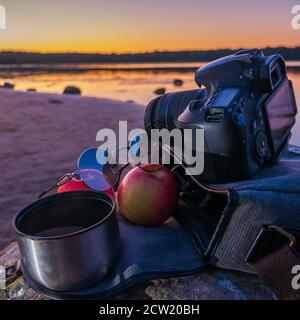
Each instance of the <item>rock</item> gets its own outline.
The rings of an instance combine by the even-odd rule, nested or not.
[[[272,300],[276,298],[271,291],[255,276],[229,271],[214,269],[216,270],[206,271],[195,275],[177,278],[170,278],[152,281],[152,285],[148,286],[146,292],[152,299],[157,300],[173,299],[174,300],[252,300]]]
[[[164,88],[159,88],[155,90],[154,93],[154,94],[159,95],[164,95],[166,93],[166,89]]]
[[[173,85],[177,87],[178,87],[182,86],[184,82],[182,82],[184,81],[180,79],[176,79],[173,81]]]
[[[5,250],[0,251],[0,265],[6,266],[10,265],[16,261],[17,260],[18,260],[20,253],[16,242],[15,242],[13,243],[12,243],[4,249]]]
[[[129,289],[125,290],[110,298],[114,300],[134,300],[138,299],[149,300],[175,299],[210,300],[230,300],[268,300],[275,299],[273,294],[256,276],[235,272],[213,269],[215,270],[205,271],[194,275],[177,278],[176,277],[150,281],[135,286]],[[0,290],[0,300],[8,299],[15,300],[43,300],[45,298],[31,289],[21,275],[4,290]],[[16,261],[19,257],[19,250],[15,242],[0,253],[0,265],[10,265]]]
[[[34,88],[31,88],[27,89],[27,92],[34,92],[38,91]]]
[[[69,86],[67,87],[66,87],[63,93],[64,94],[70,94],[81,95],[81,90],[77,87],[73,86]]]
[[[13,90],[15,87],[15,85],[14,84],[9,82],[5,82],[2,87],[4,89],[9,89]]]

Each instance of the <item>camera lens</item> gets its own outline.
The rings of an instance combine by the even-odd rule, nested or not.
[[[176,128],[176,122],[179,116],[187,107],[193,100],[198,100],[204,97],[205,91],[201,89],[192,90],[170,93],[156,98],[150,102],[146,108],[144,120],[145,127],[147,132],[149,133],[150,129],[159,129],[166,128],[170,130]],[[195,108],[197,108],[197,104],[195,104]]]

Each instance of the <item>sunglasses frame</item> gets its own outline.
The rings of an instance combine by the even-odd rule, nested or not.
[[[164,166],[160,163],[158,168],[154,170],[148,170],[143,166],[146,164],[140,163],[136,163],[128,161],[128,162],[121,166],[117,168],[117,173],[114,168],[110,170],[114,173],[116,173],[116,177],[113,182],[110,181],[112,185],[113,190],[116,191],[119,185],[120,180],[123,172],[127,167],[131,166],[132,168],[137,167],[147,172],[155,172],[160,170]],[[38,199],[42,198],[48,193],[54,189],[59,187],[69,182],[75,177],[81,177],[80,171],[84,169],[78,169],[76,172],[68,173],[59,178],[56,183],[43,191],[39,194]],[[160,149],[158,145],[148,147],[148,156],[154,148],[158,148],[159,151]],[[102,171],[98,169],[86,168],[87,169],[91,169],[96,170],[100,172],[109,180],[104,173],[104,168],[105,164],[104,163]],[[81,155],[78,161],[78,167],[79,165],[80,159],[85,153],[94,148],[89,148],[84,151]],[[125,147],[128,151],[132,148],[129,146],[121,147],[116,149],[118,151]],[[119,166],[116,164],[111,164],[107,163],[110,167]],[[88,186],[83,179],[82,178],[83,183],[84,183]]]

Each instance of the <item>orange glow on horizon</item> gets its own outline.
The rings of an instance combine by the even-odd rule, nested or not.
[[[294,0],[267,0],[263,2],[259,0],[253,0],[249,2],[234,0],[219,3],[215,0],[209,2],[200,0],[172,0],[172,4],[165,0],[112,0],[108,1],[100,0],[77,0],[72,2],[65,0],[40,1],[34,0],[23,1],[15,0],[0,0],[2,5],[6,6],[7,16],[7,30],[0,32],[0,50],[2,51],[67,52],[98,53],[131,53],[161,51],[204,50],[228,48],[232,49],[256,47],[263,48],[268,46],[273,47],[282,46],[291,47],[300,46],[300,30],[296,31],[291,28],[291,9],[294,4]]]
[[[224,45],[219,44],[214,46],[205,45],[196,47],[190,46],[174,46],[170,45],[152,46],[145,46],[143,50],[140,42],[139,44],[123,47],[111,47],[100,48],[97,44],[91,45],[78,44],[78,45],[69,45],[62,46],[55,44],[50,44],[42,46],[38,43],[30,46],[22,46],[18,45],[14,46],[6,47],[0,45],[0,51],[22,52],[35,53],[78,53],[101,54],[120,54],[149,53],[162,51],[166,52],[183,51],[197,51],[230,49],[235,50],[242,48],[250,48],[255,47],[259,48],[274,47],[286,47],[291,48],[296,47],[300,47],[300,39],[299,42],[291,42],[279,43],[275,41],[267,43],[262,42],[258,43],[259,42],[245,44],[227,45],[224,42]]]

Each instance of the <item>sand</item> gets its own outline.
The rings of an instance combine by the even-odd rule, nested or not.
[[[67,96],[34,92],[28,93],[6,90],[0,90],[0,159],[1,173],[0,196],[0,250],[13,241],[15,237],[11,229],[11,222],[15,214],[24,206],[37,199],[39,193],[44,189],[55,182],[61,175],[75,170],[78,157],[85,148],[100,145],[96,140],[96,132],[102,128],[109,128],[117,130],[119,120],[127,120],[129,128],[143,128],[143,121],[144,107],[140,105],[110,100],[76,96]]]

